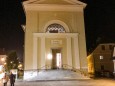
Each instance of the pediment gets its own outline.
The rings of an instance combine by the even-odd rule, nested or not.
[[[77,0],[28,0],[23,3],[30,4],[50,4],[53,5],[51,4],[64,5],[86,5],[86,4]]]
[[[28,10],[43,11],[83,11],[83,8],[87,7],[86,6],[86,4],[77,0],[28,0],[23,3],[25,9]]]

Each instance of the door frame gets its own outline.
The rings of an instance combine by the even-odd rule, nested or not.
[[[51,48],[52,60],[52,66],[51,64],[53,70],[54,69],[60,69],[58,67],[54,68],[53,67],[53,54],[52,50],[55,49],[53,50],[57,49],[61,51],[59,53],[61,53],[61,69],[62,67],[62,61],[63,63],[62,58],[62,48],[60,47],[54,47],[56,48]],[[57,53],[59,52],[55,52]]]

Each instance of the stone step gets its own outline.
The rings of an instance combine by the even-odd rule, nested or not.
[[[70,70],[67,70],[57,69],[55,70],[45,70],[39,71],[37,76],[27,80],[27,81],[31,81],[42,80],[70,80],[83,79],[89,79],[89,78],[80,74],[81,73],[74,72]]]

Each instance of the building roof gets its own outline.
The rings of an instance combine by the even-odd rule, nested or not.
[[[26,12],[27,10],[36,11],[75,11],[73,12],[78,11],[83,11],[83,8],[87,7],[86,6],[86,4],[82,2],[78,1],[70,0],[28,0],[24,2],[23,3],[24,7]]]
[[[113,49],[114,45],[115,47],[115,43],[102,43],[98,45],[92,53],[94,54],[95,53],[107,53],[105,54],[110,53],[114,50]],[[102,50],[102,46],[106,46],[105,50]],[[112,45],[112,49],[109,49],[109,45]]]
[[[115,45],[115,43],[100,43],[102,44],[98,44],[101,45]]]

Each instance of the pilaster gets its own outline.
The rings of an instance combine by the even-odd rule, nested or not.
[[[45,59],[46,61],[45,56],[45,37],[41,37],[41,67],[43,67],[44,70],[46,68],[44,67],[42,66],[45,66]]]
[[[75,67],[76,69],[80,69],[80,64],[79,51],[78,38],[78,36],[74,37],[73,36],[74,42],[74,50],[75,62]]]
[[[67,39],[67,59],[68,69],[72,69],[72,53],[71,48],[72,50],[71,45],[71,37],[68,36]]]

